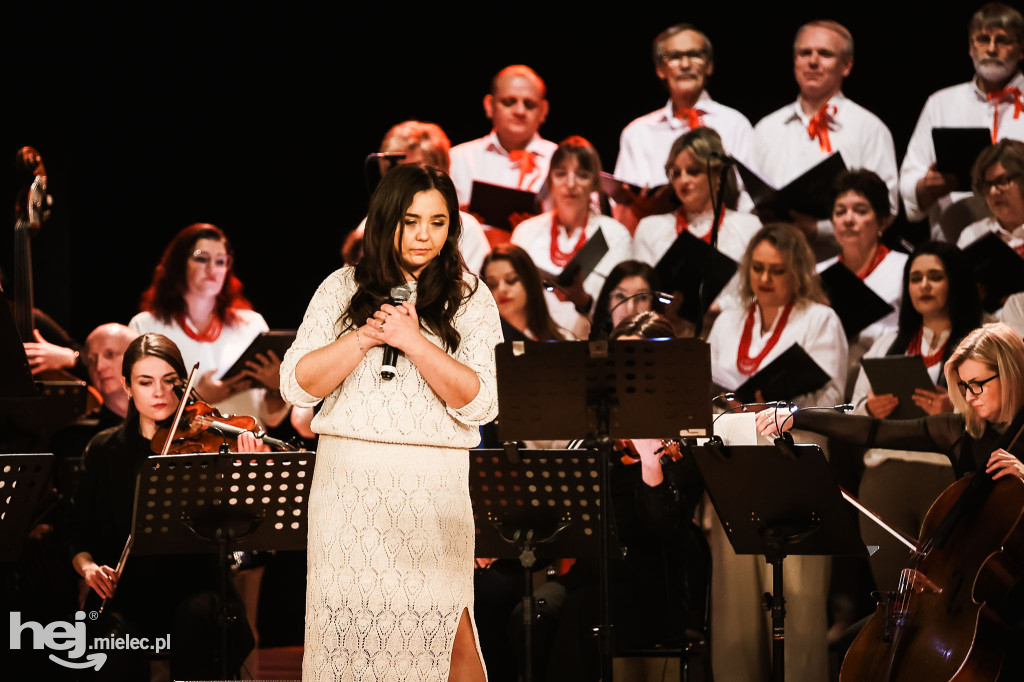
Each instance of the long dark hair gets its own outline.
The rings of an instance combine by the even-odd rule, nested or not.
[[[482,277],[486,280],[486,272],[488,265],[496,261],[507,261],[518,276],[526,294],[526,319],[529,330],[539,341],[565,340],[564,335],[551,317],[545,298],[543,288],[538,270],[527,252],[522,248],[510,243],[496,244],[484,260],[480,270]]]
[[[229,256],[233,253],[230,244],[224,233],[216,226],[206,223],[195,223],[179,231],[165,249],[160,262],[155,269],[150,287],[142,294],[140,309],[151,313],[162,322],[169,323],[174,315],[185,312],[186,305],[184,296],[187,291],[186,271],[188,260],[194,251],[199,240],[206,239],[222,242]],[[235,309],[251,309],[251,305],[242,293],[242,284],[233,273],[233,261],[228,268],[223,287],[217,297],[215,305],[215,314],[226,324],[230,325],[236,321]]]
[[[478,281],[471,288],[464,279],[465,267],[458,249],[461,226],[456,190],[449,176],[439,169],[419,164],[406,164],[393,169],[385,174],[370,200],[363,242],[363,257],[356,266],[354,274],[358,288],[343,316],[347,328],[357,328],[389,299],[391,288],[405,281],[395,243],[401,244],[404,234],[404,217],[416,194],[423,191],[437,190],[442,196],[449,212],[449,225],[447,237],[441,251],[430,261],[417,278],[416,310],[422,325],[442,340],[448,351],[453,351],[459,346],[460,334],[451,323],[460,305],[476,288]]]
[[[131,386],[132,369],[137,362],[148,357],[153,357],[163,360],[168,363],[184,383],[188,374],[179,349],[174,342],[164,335],[153,333],[147,333],[137,337],[129,344],[124,353],[122,363],[122,376],[127,386]],[[138,420],[139,414],[133,402],[130,398],[126,420]]]
[[[611,292],[627,277],[637,276],[645,280],[652,291],[661,289],[660,279],[653,267],[646,263],[635,260],[626,260],[617,264],[609,273],[596,300],[590,335],[590,339],[598,339],[607,338],[612,328],[609,304]],[[655,295],[652,305],[652,309],[659,313],[664,312]]]
[[[951,323],[950,335],[941,361],[945,362],[962,339],[982,323],[982,310],[971,264],[964,253],[954,245],[937,241],[929,241],[920,245],[908,258],[903,273],[902,293],[897,336],[886,354],[891,355],[900,355],[906,352],[911,341],[921,327],[923,319],[913,306],[909,293],[910,273],[914,262],[919,256],[933,255],[942,262],[948,282],[947,307]],[[939,385],[944,385],[945,377],[941,375]]]

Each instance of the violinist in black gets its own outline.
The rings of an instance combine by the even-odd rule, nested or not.
[[[888,420],[818,411],[799,412],[790,420],[788,411],[777,413],[773,408],[757,414],[757,427],[761,434],[770,437],[792,428],[811,431],[868,448],[873,447],[941,452],[949,457],[958,478],[973,473],[996,480],[1011,476],[1024,480],[1024,342],[1008,325],[993,323],[977,328],[963,339],[944,366],[949,396],[957,412],[936,414],[918,420]],[[1000,680],[1024,680],[1024,582],[1019,582],[997,611],[1010,632]]]
[[[147,637],[152,649],[157,638],[170,637],[170,671],[173,679],[208,679],[220,676],[218,613],[218,570],[215,555],[184,555],[130,556],[120,576],[115,569],[131,528],[136,476],[146,458],[152,455],[150,442],[158,423],[174,415],[179,403],[178,393],[187,373],[176,345],[160,334],[146,334],[134,339],[125,352],[121,370],[129,401],[128,416],[122,425],[97,434],[90,442],[83,457],[84,474],[72,504],[71,535],[73,566],[88,586],[96,603],[85,611],[97,609],[100,599],[108,599],[104,631],[92,632],[89,636]],[[148,651],[107,650],[107,661],[97,673],[97,679],[149,679]],[[237,671],[254,642],[244,615],[234,623],[229,646],[229,668]],[[244,451],[258,450],[255,441],[239,444]],[[238,603],[237,594],[228,598]],[[244,613],[239,603],[235,610]]]

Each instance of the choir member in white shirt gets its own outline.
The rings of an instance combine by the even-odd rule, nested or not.
[[[847,168],[864,168],[874,172],[887,184],[893,214],[898,210],[897,185],[897,167],[893,140],[890,131],[877,116],[845,97],[841,90],[844,80],[853,69],[853,39],[848,29],[835,21],[811,21],[798,29],[794,43],[794,75],[799,88],[798,100],[766,116],[754,128],[754,169],[777,187],[784,186],[835,152],[840,152]],[[816,221],[808,215],[794,216],[794,223],[812,242],[820,260],[836,253],[836,245],[830,234],[832,224],[827,220]]]
[[[955,187],[955,176],[936,171],[936,156],[932,136],[933,128],[981,127],[990,129],[992,142],[1007,138],[1024,140],[1024,116],[1020,116],[1023,100],[1024,79],[1018,66],[1024,56],[1024,18],[1018,10],[1000,3],[989,3],[974,13],[968,27],[969,53],[975,67],[975,76],[971,81],[940,90],[929,97],[922,111],[910,140],[900,171],[900,192],[908,220],[916,221],[928,218],[933,238],[954,241],[958,233],[969,222],[962,215],[973,215],[977,209],[966,204],[951,212],[949,207],[970,198],[969,187]]]
[[[409,120],[393,126],[386,134],[380,145],[379,152],[404,154],[404,158],[399,159],[393,164],[391,160],[381,159],[380,164],[382,176],[395,165],[419,163],[428,165],[449,172],[451,144],[448,137],[440,127],[432,123]],[[479,221],[469,213],[460,210],[462,229],[459,239],[459,251],[470,273],[478,274],[484,258],[490,250],[488,239]],[[366,222],[366,218],[346,237],[342,250],[342,255],[347,265],[355,265],[361,257],[362,241]]]
[[[867,170],[845,171],[837,178],[832,220],[836,239],[842,251],[840,255],[819,264],[817,270],[821,272],[839,261],[854,273],[875,293],[893,308],[893,312],[863,329],[850,343],[848,360],[851,372],[847,379],[855,378],[861,357],[883,333],[896,330],[900,303],[902,299],[901,278],[907,259],[906,254],[888,249],[880,240],[882,234],[892,221],[886,184],[875,174]]]
[[[813,255],[802,233],[787,224],[772,224],[763,228],[752,238],[740,263],[740,292],[746,305],[724,310],[715,321],[708,339],[711,349],[712,381],[727,390],[734,390],[794,344],[798,344],[831,378],[824,386],[815,392],[795,397],[792,402],[800,406],[833,405],[843,402],[847,363],[847,342],[839,317],[827,304],[815,271]]]
[[[974,189],[977,194],[983,197],[992,215],[967,226],[957,239],[957,245],[961,250],[990,233],[994,233],[1024,257],[1024,142],[1010,139],[1004,139],[982,151],[975,163],[972,173]]]
[[[752,157],[752,130],[750,122],[743,114],[712,99],[707,91],[707,81],[714,71],[714,51],[709,37],[692,25],[683,23],[669,27],[653,40],[652,51],[656,74],[664,83],[669,93],[669,100],[665,107],[634,120],[623,130],[614,175],[621,180],[643,188],[653,188],[668,184],[664,161],[673,142],[681,135],[702,126],[712,127],[719,132],[730,155],[745,161]],[[629,206],[616,206],[614,216],[633,231],[641,218],[651,214],[651,206],[658,197],[643,191]]]
[[[561,142],[552,157],[548,180],[554,209],[517,224],[510,241],[523,248],[543,274],[558,275],[577,253],[598,231],[602,232],[609,250],[582,282],[567,288],[567,293],[580,312],[589,312],[608,274],[614,266],[631,256],[631,234],[622,224],[608,216],[596,213],[592,207],[592,195],[600,190],[599,180],[601,169],[600,159],[592,144],[580,136],[572,136]]]
[[[672,145],[665,167],[666,173],[681,205],[674,213],[649,216],[641,220],[634,235],[633,246],[633,258],[655,266],[680,234],[686,230],[696,237],[710,244],[714,216],[713,205],[718,195],[724,154],[723,143],[718,133],[710,128],[702,127],[690,131],[679,137]],[[760,219],[750,214],[734,211],[738,197],[738,189],[734,173],[726,173],[720,222],[716,245],[717,249],[735,261],[740,261],[751,238],[761,227]],[[739,277],[734,277],[712,305],[716,309],[739,304]]]
[[[490,92],[482,99],[485,112],[494,127],[487,136],[457,145],[451,151],[450,175],[457,189],[460,205],[464,209],[470,204],[473,180],[535,192],[540,190],[548,173],[549,164],[556,147],[555,143],[541,138],[538,132],[549,111],[545,83],[535,71],[525,65],[512,65],[503,69],[492,79]]]
[[[924,360],[927,372],[939,390],[918,390],[913,397],[914,403],[928,414],[954,411],[948,396],[943,365],[963,338],[982,323],[982,311],[970,264],[964,254],[948,243],[933,241],[920,245],[904,268],[902,288],[903,295],[898,328],[880,336],[864,357],[871,358],[893,355],[919,355]],[[901,531],[915,537],[931,504],[956,477],[945,454],[871,448],[864,455],[865,470],[859,489],[860,500]],[[906,549],[875,524],[862,517],[861,532],[865,543],[881,547],[869,560],[878,590],[894,590],[899,574],[906,562]],[[867,376],[862,369],[857,377],[852,400],[856,413],[884,419],[889,417],[900,403],[893,394],[876,395],[871,390]]]

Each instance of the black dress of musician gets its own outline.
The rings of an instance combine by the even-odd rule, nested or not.
[[[124,355],[122,374],[130,400],[128,416],[121,425],[97,434],[90,442],[83,456],[84,475],[72,503],[71,534],[73,566],[91,589],[85,611],[96,610],[102,598],[109,598],[104,614],[88,637],[129,636],[149,639],[149,651],[106,650],[107,660],[97,673],[97,680],[149,680],[149,654],[159,638],[170,638],[170,671],[172,679],[208,679],[220,676],[218,613],[218,568],[214,555],[130,555],[119,577],[115,569],[131,528],[137,474],[147,458],[153,455],[150,442],[158,423],[174,415],[179,402],[178,391],[187,374],[177,347],[167,337],[148,333],[132,341]],[[236,593],[228,596],[240,616],[231,628],[229,648],[229,670],[237,671],[254,642]]]

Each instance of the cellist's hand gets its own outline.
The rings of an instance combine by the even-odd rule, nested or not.
[[[1002,448],[993,451],[987,463],[985,471],[991,475],[994,481],[1002,477],[1012,475],[1024,480],[1024,463]]]

